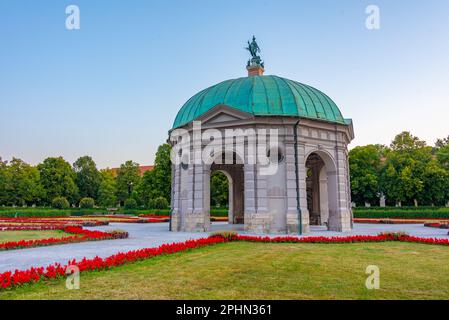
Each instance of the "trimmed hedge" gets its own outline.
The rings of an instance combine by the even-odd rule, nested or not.
[[[392,206],[382,207],[376,206],[368,207],[361,206],[353,208],[354,211],[387,211],[385,210],[392,211],[417,211],[428,210],[433,211],[442,209],[445,210],[449,210],[449,207],[439,206],[417,206],[419,207],[411,206],[404,206],[400,207]]]
[[[220,217],[227,217],[228,215],[228,209],[226,208],[211,208],[211,216]]]
[[[16,217],[16,213],[18,217],[51,217],[60,216],[64,217],[73,216],[78,216],[100,214],[108,214],[107,208],[96,208],[88,209],[78,208],[60,209],[36,207],[36,208],[29,207],[25,208],[17,207],[16,208],[10,207],[0,207],[0,217]],[[170,214],[170,209],[124,209],[123,207],[117,209],[116,214],[138,215],[143,214],[152,214],[166,216]],[[211,216],[222,217],[226,217],[228,214],[228,208],[211,208]]]
[[[370,208],[354,208],[353,213],[355,218],[388,218],[395,219],[393,218],[402,219],[449,219],[449,208],[443,207],[377,207]]]
[[[84,197],[86,198],[82,198],[79,203],[79,207],[85,209],[89,209],[94,208],[95,204],[95,200],[94,199],[89,197]]]

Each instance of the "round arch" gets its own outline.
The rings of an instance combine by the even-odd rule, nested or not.
[[[228,204],[228,222],[231,224],[237,224],[244,223],[244,163],[242,158],[239,153],[233,150],[225,150],[214,155],[210,164],[205,164],[204,167],[204,190],[203,188],[205,202],[204,204],[206,212],[210,214],[210,187],[211,171],[219,171],[225,174],[228,180],[229,195]],[[226,163],[226,156],[230,156],[232,153],[233,164]],[[216,160],[221,158],[221,163],[216,163]]]
[[[339,207],[338,205],[339,201],[338,196],[339,196],[337,166],[333,156],[328,151],[322,150],[312,150],[305,156],[305,166],[309,173],[306,183],[308,186],[308,192],[307,203],[309,211],[310,223],[317,225],[325,225],[329,230],[333,230],[338,226],[335,226],[338,220]]]

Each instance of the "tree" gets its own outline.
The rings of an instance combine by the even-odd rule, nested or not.
[[[416,201],[423,199],[422,191],[424,187],[423,176],[428,163],[432,160],[432,148],[427,146],[425,142],[407,132],[402,132],[396,136],[390,146],[391,150],[386,153],[385,165],[381,171],[380,180],[380,188],[387,197],[389,199],[399,202],[405,201],[408,205]]]
[[[82,198],[79,203],[79,207],[85,209],[90,209],[94,207],[95,206],[95,202],[93,198],[87,197],[83,198]]]
[[[124,205],[125,209],[135,209],[137,208],[137,204],[136,200],[132,198],[129,198],[124,201]]]
[[[365,202],[374,203],[379,200],[380,187],[379,186],[379,174],[381,167],[381,157],[386,147],[379,145],[368,145],[364,146],[356,147],[349,152],[349,161],[352,198],[353,201],[360,205],[364,204]]]
[[[155,159],[154,174],[154,181],[160,193],[155,196],[162,196],[170,202],[171,196],[171,158],[170,160],[171,146],[168,144],[163,144],[158,147]]]
[[[17,158],[13,158],[6,169],[9,171],[9,178],[10,180],[7,187],[8,201],[10,204],[23,206],[38,203],[43,195],[43,190],[40,184],[40,174],[36,167],[30,165]]]
[[[437,139],[436,144],[435,142],[435,147],[437,148],[441,148],[446,146],[449,145],[449,135],[448,137],[441,139]]]
[[[75,174],[70,164],[61,157],[49,157],[37,166],[40,173],[40,182],[45,191],[45,195],[44,199],[47,204],[50,204],[55,197],[65,197],[70,203],[76,203],[78,199],[78,189],[75,183]]]
[[[0,158],[0,205],[7,205],[8,203],[8,194],[9,184],[11,180],[10,178],[8,169],[7,165],[7,161],[3,161],[1,157]]]
[[[118,201],[122,202],[134,195],[134,189],[139,187],[139,185],[141,178],[139,174],[140,173],[139,168],[139,164],[131,161],[128,161],[123,164],[119,168],[116,180],[117,186],[117,195]]]
[[[436,157],[440,165],[447,170],[449,170],[449,135],[447,138],[443,139],[438,139],[435,144],[435,151]]]
[[[446,145],[441,147],[437,150],[436,154],[438,161],[441,165],[443,167],[447,170],[449,170],[449,144]]]
[[[162,195],[162,193],[159,189],[156,180],[154,169],[152,170],[145,171],[142,177],[141,182],[136,189],[138,195],[139,203],[143,205],[149,205],[150,201]]]
[[[166,198],[160,196],[160,197],[155,198],[150,200],[148,206],[149,208],[154,209],[165,209],[169,207],[169,204]]]
[[[66,209],[70,207],[70,205],[68,201],[65,197],[57,197],[52,200],[52,207],[58,209]]]
[[[229,194],[229,187],[228,180],[225,174],[219,171],[213,171],[211,175],[210,193],[211,201],[211,206],[225,206],[228,204]]]
[[[399,203],[405,200],[404,195],[400,181],[398,172],[397,171],[393,164],[387,162],[387,163],[383,168],[380,175],[379,180],[379,186],[385,196],[386,196],[387,200],[391,200]]]
[[[397,135],[396,135],[390,146],[392,150],[397,151],[404,151],[408,152],[413,151],[426,147],[426,142],[421,140],[417,137],[413,136],[410,132],[406,131],[405,131],[401,133]]]
[[[116,182],[112,171],[106,169],[100,172],[101,177],[101,181],[99,186],[98,197],[98,202],[101,206],[106,207],[113,207],[117,205],[116,188]]]
[[[100,174],[93,159],[89,156],[84,156],[77,159],[73,165],[73,169],[75,173],[75,182],[78,188],[79,192],[79,197],[84,198],[90,197],[89,198],[98,199],[98,191],[101,180]]]
[[[167,144],[159,146],[155,159],[155,165],[153,170],[144,172],[140,185],[136,190],[140,204],[147,205],[153,200],[159,197],[164,197],[169,203],[171,198],[171,162],[170,158],[171,146]]]
[[[432,161],[426,168],[423,177],[423,185],[422,200],[426,203],[433,205],[445,205],[449,199],[449,172],[440,166],[437,161]]]

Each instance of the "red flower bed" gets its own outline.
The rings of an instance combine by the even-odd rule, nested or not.
[[[88,259],[85,258],[78,262],[74,260],[69,261],[67,265],[63,266],[58,263],[53,264],[45,268],[43,267],[32,268],[25,270],[17,270],[13,272],[9,271],[0,274],[0,288],[4,289],[38,281],[48,279],[52,279],[65,276],[67,267],[72,266],[77,266],[81,272],[86,271],[109,269],[109,268],[165,254],[170,254],[195,248],[203,247],[208,245],[225,242],[226,240],[220,237],[212,237],[194,240],[190,240],[180,243],[165,244],[155,248],[149,248],[122,253],[118,253],[104,259],[99,257]]]
[[[449,239],[419,238],[400,233],[384,233],[374,236],[370,235],[366,236],[361,235],[337,237],[305,237],[301,238],[292,236],[271,237],[236,235],[226,236],[215,235],[208,238],[203,238],[195,240],[190,240],[180,243],[165,244],[155,248],[148,248],[121,253],[116,254],[106,258],[97,257],[90,259],[85,258],[80,261],[73,260],[69,261],[67,265],[63,266],[58,263],[53,264],[47,267],[37,267],[24,270],[9,271],[0,274],[0,289],[15,287],[23,284],[35,282],[48,279],[53,279],[65,276],[68,266],[77,266],[81,272],[86,271],[103,270],[129,263],[154,257],[165,254],[169,254],[229,241],[244,241],[270,243],[352,243],[373,242],[396,241],[408,242],[426,244],[449,245]]]
[[[447,223],[431,222],[433,223],[425,223],[424,226],[429,227],[445,229],[449,229],[449,223],[445,222]]]
[[[387,235],[378,235],[374,236],[370,235],[365,236],[363,235],[350,236],[336,237],[326,237],[322,236],[310,237],[303,237],[301,238],[293,236],[285,236],[273,237],[236,235],[232,240],[239,241],[259,242],[270,243],[345,243],[368,242],[377,242],[386,241],[390,240]]]
[[[301,238],[290,236],[272,237],[253,236],[237,235],[231,239],[234,241],[248,241],[253,242],[276,243],[352,243],[373,242],[396,241],[426,244],[449,245],[449,239],[425,238],[417,237],[406,235],[391,233],[387,234],[371,235],[361,235],[338,237],[305,237]]]
[[[421,224],[429,219],[389,219],[369,218],[354,218],[354,222],[357,223],[363,223],[384,224]]]
[[[58,229],[67,233],[74,234],[73,236],[69,236],[58,238],[53,238],[30,240],[24,240],[8,242],[4,243],[0,243],[0,250],[4,250],[19,249],[33,247],[52,245],[57,244],[62,244],[88,241],[99,240],[116,239],[120,238],[127,237],[127,233],[108,232],[96,231],[85,230],[81,227],[77,226],[68,226]],[[21,230],[26,230],[24,229],[18,229]]]
[[[108,225],[109,223],[108,221],[88,220],[85,219],[81,220],[71,219],[49,218],[20,218],[6,217],[2,217],[0,220],[0,229],[4,228],[25,226],[26,227],[33,227],[39,230],[39,227],[56,226],[59,228],[63,226],[97,226]],[[51,230],[50,228],[46,230]]]
[[[159,222],[169,222],[169,216],[165,216],[153,214],[140,214],[139,217],[144,218],[150,222],[156,223]]]
[[[60,230],[68,226],[66,225],[0,225],[0,231],[30,231],[35,230],[39,231],[50,230]]]

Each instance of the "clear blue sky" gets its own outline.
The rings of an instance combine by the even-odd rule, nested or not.
[[[115,167],[129,159],[145,164],[151,164],[158,145],[165,141],[177,111],[188,98],[200,90],[223,80],[247,75],[245,66],[248,56],[244,49],[247,40],[254,34],[258,39],[266,65],[266,74],[275,74],[315,86],[328,94],[339,106],[344,116],[353,119],[356,138],[351,146],[373,143],[388,144],[396,133],[408,129],[432,145],[437,137],[449,136],[449,1],[374,0],[318,1],[299,1],[185,0],[181,1],[55,0],[0,0],[0,154],[5,160],[15,156],[35,165],[48,156],[62,156],[72,163],[78,156],[91,155],[100,167]],[[65,7],[71,4],[79,5],[81,13],[81,30],[70,31],[65,28]],[[365,7],[370,4],[379,5],[381,17],[381,30],[372,31],[365,28]]]

